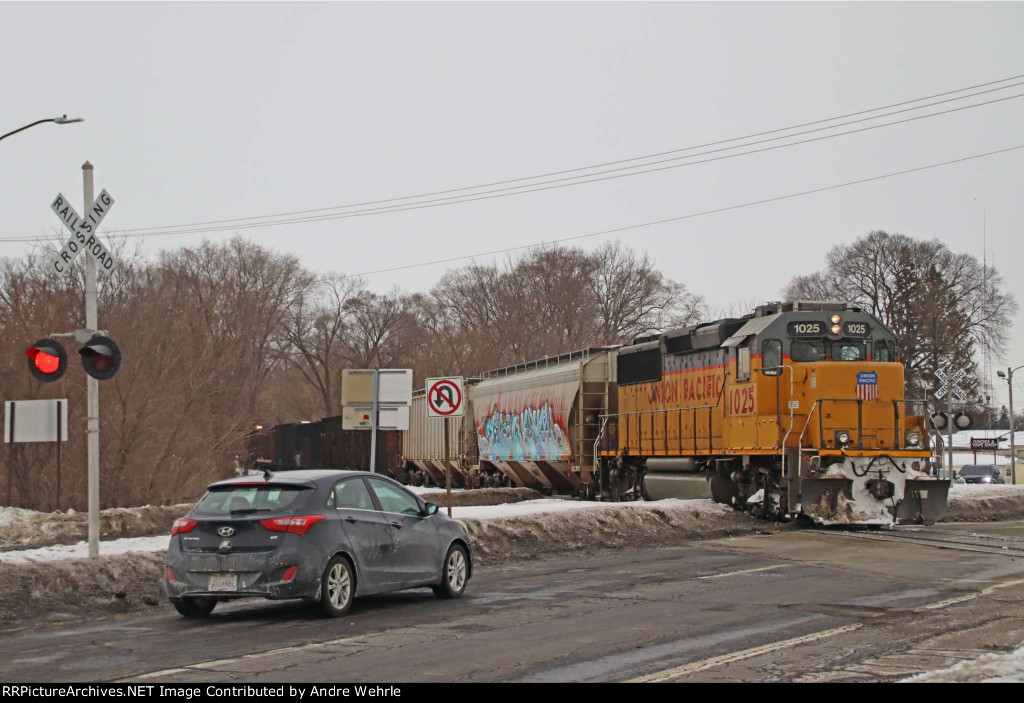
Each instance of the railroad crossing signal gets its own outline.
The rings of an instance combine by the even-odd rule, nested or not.
[[[63,346],[59,342],[49,339],[43,339],[38,341],[31,347],[25,351],[28,361],[28,369],[36,379],[43,382],[54,382],[60,379],[67,370],[68,362],[67,354]]]
[[[51,204],[51,208],[73,235],[51,263],[50,269],[58,273],[64,273],[69,270],[74,260],[83,249],[96,259],[99,268],[110,274],[116,266],[110,252],[98,238],[96,231],[114,203],[114,199],[103,189],[85,218],[80,217],[67,198],[60,192]]]
[[[95,335],[79,350],[83,367],[88,375],[99,380],[106,380],[113,377],[117,372],[121,363],[121,353],[116,343],[108,337],[100,335]]]
[[[455,417],[464,415],[464,377],[447,377],[445,378],[431,378],[426,380],[426,389],[427,411],[428,417]]]

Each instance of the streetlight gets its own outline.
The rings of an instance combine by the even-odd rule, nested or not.
[[[66,114],[58,117],[39,120],[16,130],[0,136],[0,140],[40,124],[47,122],[52,122],[56,124],[68,124],[78,122],[83,122],[84,118],[68,118]]]
[[[1016,484],[1016,473],[1015,471],[1016,459],[1014,433],[1014,421],[1013,398],[1012,390],[1013,386],[1013,373],[1018,370],[1024,367],[1024,365],[1013,368],[1008,368],[1007,372],[997,371],[998,376],[1007,380],[1009,392],[1009,405],[1010,427],[1009,426],[1011,449],[1011,484]]]

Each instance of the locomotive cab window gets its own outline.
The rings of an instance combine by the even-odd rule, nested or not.
[[[807,362],[824,361],[826,358],[825,345],[822,340],[795,340],[791,342],[791,359],[795,362]]]
[[[831,356],[832,360],[841,361],[862,361],[866,359],[866,350],[863,342],[841,341],[832,344],[832,352]]]
[[[782,363],[782,340],[772,339],[762,341],[762,368],[764,374],[773,376],[779,374],[779,368]]]
[[[874,353],[873,360],[881,362],[891,362],[895,360],[895,355],[893,351],[893,347],[891,342],[885,340],[875,341],[874,348]]]

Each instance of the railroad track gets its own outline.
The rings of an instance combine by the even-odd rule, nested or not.
[[[891,529],[870,531],[862,529],[821,529],[818,533],[848,538],[889,542],[909,542],[935,548],[994,554],[1013,557],[1024,557],[1024,537],[1016,537],[1001,535],[984,535],[967,531],[957,531],[911,526],[898,526]]]

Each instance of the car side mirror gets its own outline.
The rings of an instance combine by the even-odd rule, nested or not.
[[[439,508],[437,504],[431,503],[426,503],[425,510],[425,515],[429,517],[437,513]]]

